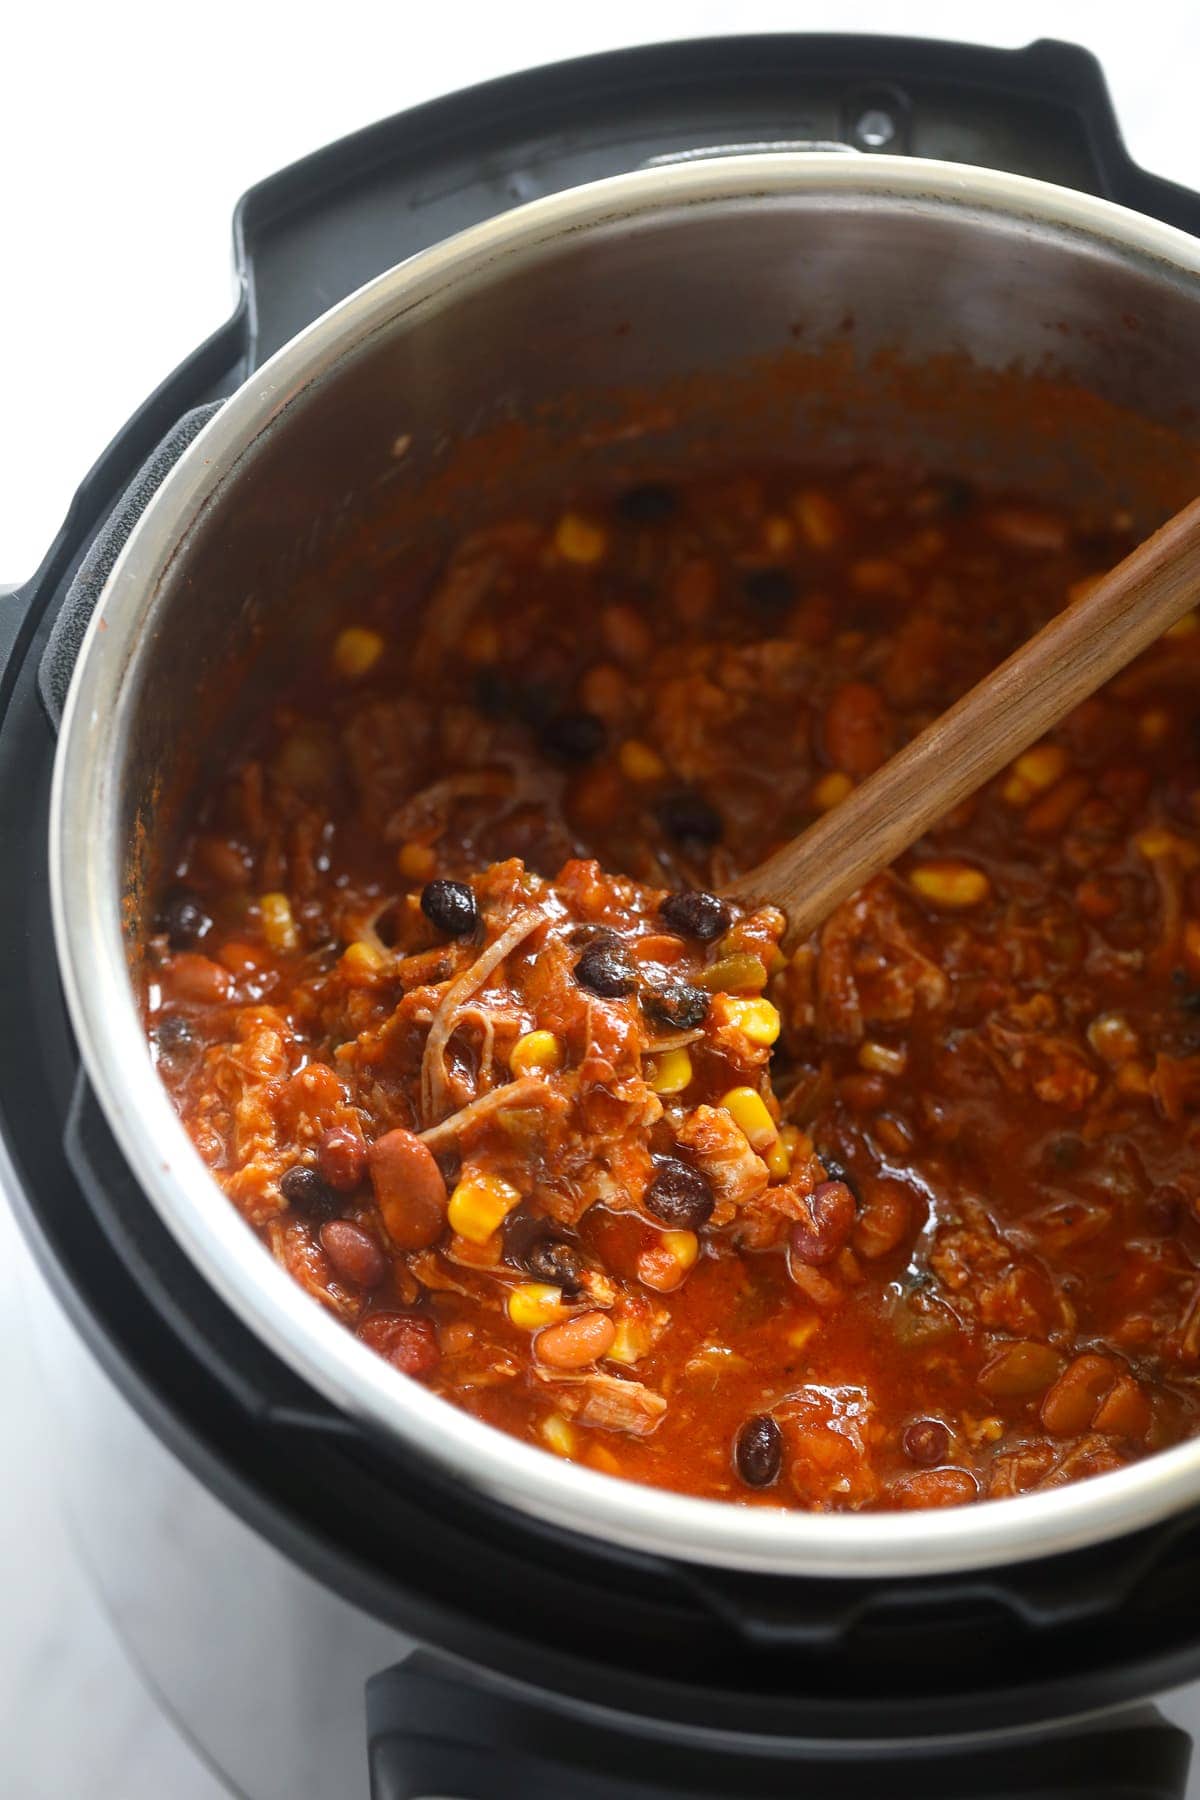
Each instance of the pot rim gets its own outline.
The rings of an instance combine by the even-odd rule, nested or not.
[[[567,190],[480,223],[385,272],[316,320],[248,378],[193,441],[153,497],[111,570],[81,648],[63,715],[54,769],[49,822],[51,903],[61,977],[84,1066],[117,1141],[147,1198],[195,1266],[245,1324],[334,1406],[492,1498],[560,1528],[672,1560],[787,1576],[897,1577],[968,1571],[1060,1553],[1140,1529],[1200,1502],[1200,1438],[1154,1454],[1126,1468],[1050,1491],[934,1511],[819,1514],[701,1499],[610,1477],[561,1459],[491,1427],[390,1368],[322,1308],[268,1255],[232,1205],[221,1199],[153,1067],[129,977],[122,927],[117,833],[120,750],[132,704],[128,675],[169,567],[198,517],[257,438],[314,382],[394,319],[509,260],[528,257],[565,235],[730,201],[825,194],[912,205],[961,207],[1077,234],[1175,276],[1200,277],[1200,243],[1185,233],[1095,196],[977,167],[895,156],[794,151],[735,155],[645,169]]]

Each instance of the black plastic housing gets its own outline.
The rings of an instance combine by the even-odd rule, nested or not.
[[[138,471],[190,411],[219,400],[320,310],[394,262],[464,226],[531,197],[701,146],[836,138],[870,149],[863,118],[885,114],[893,135],[879,147],[990,164],[1085,188],[1200,232],[1200,199],[1128,160],[1097,63],[1083,51],[1047,41],[1016,52],[893,39],[782,36],[709,40],[616,53],[496,81],[372,126],[257,185],[239,204],[234,231],[243,298],[232,318],[153,393],[86,477],[36,577],[0,604],[0,840],[15,849],[0,890],[0,988],[8,998],[0,1048],[0,1139],[22,1224],[62,1302],[121,1389],[202,1480],[299,1563],[361,1607],[518,1685],[670,1725],[776,1736],[854,1741],[998,1729],[1118,1703],[1200,1674],[1200,1512],[1117,1545],[984,1576],[934,1582],[778,1581],[699,1570],[571,1537],[497,1507],[366,1438],[267,1352],[197,1275],[138,1191],[83,1081],[59,990],[48,906],[46,835],[55,718],[78,643],[77,623],[55,630],[77,573],[103,568],[108,517]],[[538,1605],[522,1605],[536,1568]],[[587,1616],[586,1656],[576,1624]]]

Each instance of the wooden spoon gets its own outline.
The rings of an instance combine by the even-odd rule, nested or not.
[[[926,830],[1044,734],[1200,602],[1200,498],[1180,510],[1082,597],[1072,603],[829,813],[728,887],[729,896],[747,902],[773,902],[787,912],[789,938],[806,937],[842,901],[911,846]]]

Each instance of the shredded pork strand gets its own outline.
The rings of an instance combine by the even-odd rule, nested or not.
[[[422,1115],[426,1125],[434,1125],[445,1108],[447,1087],[445,1067],[445,1049],[458,1023],[465,1004],[519,943],[545,922],[545,914],[531,907],[518,914],[490,947],[450,983],[434,1016],[423,1054],[421,1073],[421,1095]]]
[[[471,1125],[489,1114],[517,1106],[549,1102],[552,1093],[545,1081],[533,1074],[491,1090],[417,1135],[427,1144],[436,1144],[459,1135]]]

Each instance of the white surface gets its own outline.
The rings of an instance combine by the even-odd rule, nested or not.
[[[794,0],[660,0],[656,6],[609,0],[603,8],[514,4],[416,6],[409,0],[319,8],[210,0],[203,6],[24,7],[4,22],[0,102],[0,584],[22,580],[39,561],[83,473],[143,396],[229,312],[232,302],[228,224],[234,201],[251,182],[345,132],[428,97],[519,67],[628,43],[739,30],[853,30],[965,38],[1011,45],[1050,35],[1085,43],[1102,58],[1132,153],[1148,167],[1200,187],[1200,139],[1195,132],[1194,70],[1200,66],[1200,10],[1193,0],[1147,0],[1139,7],[1096,6],[1093,0],[1012,0],[1004,7],[893,0],[802,6]],[[72,1561],[51,1495],[38,1483],[37,1437],[45,1428],[20,1344],[14,1230],[0,1206],[0,1422],[7,1478],[0,1486],[0,1746],[0,1791],[16,1800],[61,1800],[84,1793],[105,1800],[217,1800],[218,1790],[158,1715],[120,1656]]]

